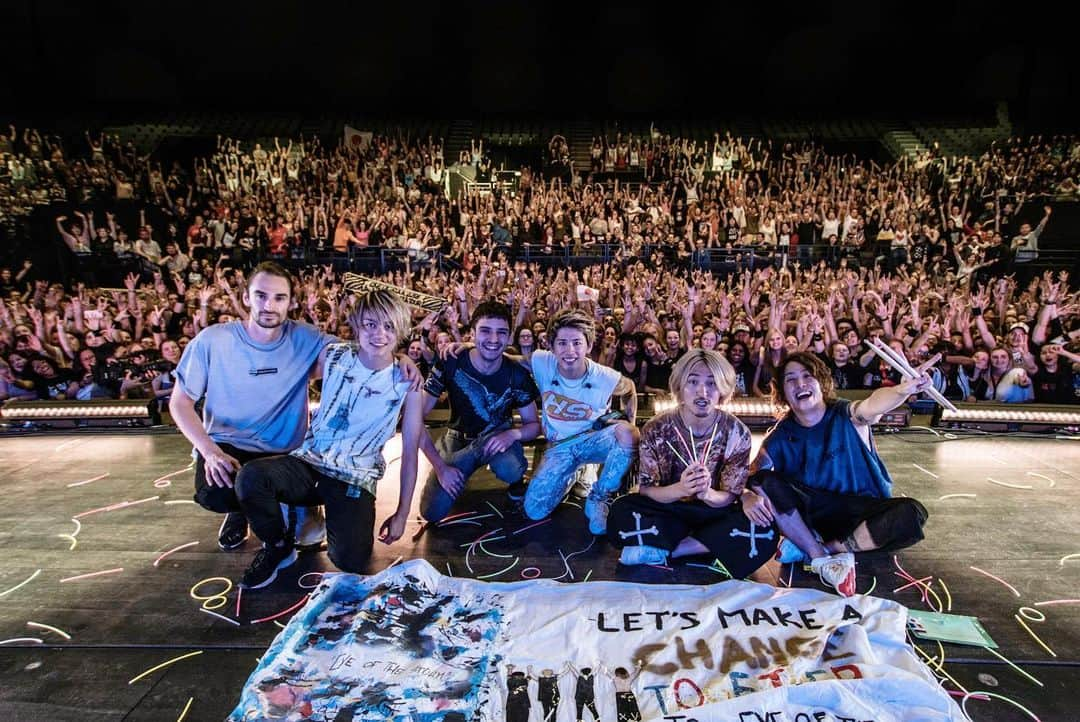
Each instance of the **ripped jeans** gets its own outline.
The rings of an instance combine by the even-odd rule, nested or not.
[[[589,495],[589,499],[600,500],[607,499],[619,489],[623,478],[631,466],[636,449],[621,447],[616,436],[617,425],[610,425],[598,431],[589,432],[548,447],[527,488],[524,504],[524,512],[531,520],[545,519],[563,499],[574,480],[573,472],[580,466],[590,463],[602,463],[602,470]]]
[[[522,442],[515,442],[503,452],[490,456],[483,454],[483,448],[489,438],[511,427],[504,425],[471,441],[455,430],[449,429],[435,444],[444,462],[459,469],[466,480],[486,464],[496,477],[509,485],[522,481],[527,467]],[[453,496],[442,487],[433,469],[427,478],[421,494],[420,513],[428,522],[439,522],[449,513],[457,497]]]

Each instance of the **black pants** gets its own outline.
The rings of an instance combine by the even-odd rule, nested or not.
[[[766,472],[751,478],[751,485],[762,487],[778,513],[784,516],[794,510],[799,512],[809,527],[819,533],[824,541],[846,540],[860,524],[865,522],[872,539],[879,551],[895,551],[915,544],[924,538],[923,527],[928,517],[927,509],[916,500],[908,498],[880,498],[827,492],[784,479],[778,474]]]
[[[557,710],[560,702],[560,693],[557,685],[558,677],[546,677],[540,676],[538,684],[538,699],[542,706],[543,714],[543,722],[555,722]]]
[[[599,722],[600,718],[595,702],[595,697],[591,696],[587,697],[583,697],[575,696],[576,715],[576,719],[580,721],[584,721],[583,712],[586,707],[590,712],[595,722]]]
[[[633,692],[616,692],[616,699],[617,722],[640,722],[642,718],[638,707],[636,698]]]
[[[200,453],[196,452],[196,458],[194,482],[195,488],[194,501],[207,510],[223,514],[242,511],[235,488],[221,487],[208,483],[205,472],[204,459]],[[266,452],[246,451],[224,443],[217,444],[226,454],[234,457],[244,466],[250,461],[274,455]]]
[[[265,544],[272,545],[286,539],[288,533],[281,515],[279,503],[295,506],[311,506],[324,505],[329,559],[342,571],[363,574],[373,546],[375,514],[375,497],[367,491],[323,474],[303,461],[291,456],[281,455],[258,459],[244,466],[237,477],[236,494],[254,532]]]
[[[779,533],[772,527],[751,527],[751,523],[737,503],[726,507],[714,508],[700,502],[684,502],[660,503],[640,494],[630,494],[617,499],[613,504],[608,519],[608,536],[610,541],[618,547],[642,544],[673,551],[684,538],[690,536],[704,544],[736,579],[743,579],[770,560],[774,554],[779,541]],[[751,532],[754,536],[751,545]]]

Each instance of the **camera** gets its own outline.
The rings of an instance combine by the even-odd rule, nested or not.
[[[141,364],[121,360],[113,363],[106,364],[101,373],[104,383],[121,383],[129,371],[132,379],[139,381],[146,379],[151,372],[155,371],[161,373],[168,372],[174,368],[173,363],[163,359]]]

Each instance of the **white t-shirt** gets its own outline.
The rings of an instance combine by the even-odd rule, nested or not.
[[[829,219],[827,218],[823,220],[823,230],[822,237],[826,240],[835,234],[839,238],[840,236],[839,231],[840,223],[839,219]]]
[[[386,466],[381,452],[388,440],[393,436],[410,387],[396,363],[375,372],[368,368],[359,360],[353,343],[332,344],[325,359],[321,404],[300,446],[291,454],[334,478],[361,487],[374,495],[377,482],[382,478]]]
[[[622,377],[616,370],[588,360],[585,376],[569,381],[557,374],[557,359],[550,351],[538,350],[532,354],[531,364],[533,375],[541,394],[541,409],[545,436],[549,442],[555,442],[589,430],[595,420],[610,410],[610,397]]]

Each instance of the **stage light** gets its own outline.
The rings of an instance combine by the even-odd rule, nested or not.
[[[761,398],[747,397],[733,397],[721,406],[724,411],[735,416],[749,428],[754,429],[762,429],[769,428],[777,422],[776,409],[770,401]]]
[[[957,411],[953,412],[945,409],[937,409],[932,424],[949,428],[966,428],[996,431],[1002,430],[1011,431],[1025,430],[1038,431],[1052,430],[1065,427],[1072,428],[1080,428],[1080,410],[1071,406],[1049,405],[983,403],[975,404],[957,403]]]
[[[769,399],[757,397],[733,397],[721,406],[724,411],[735,416],[748,427],[754,429],[766,429],[772,427],[777,421],[776,409]],[[905,406],[894,410],[882,416],[874,428],[891,427],[895,428],[908,426],[912,412]],[[653,398],[651,406],[653,415],[672,410],[678,406],[674,399],[668,398]],[[865,398],[872,392],[866,391],[843,391],[838,396],[854,401]],[[645,415],[645,420],[651,417]]]
[[[161,423],[160,417],[155,400],[146,399],[115,400],[114,399],[83,401],[25,401],[9,400],[0,407],[0,421],[10,423],[21,422],[50,423],[60,421],[79,422],[102,421],[126,421],[143,425],[157,425]]]

